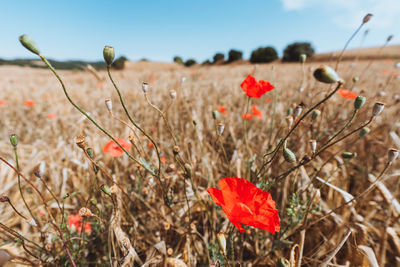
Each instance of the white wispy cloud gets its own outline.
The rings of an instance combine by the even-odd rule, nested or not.
[[[281,0],[284,9],[288,11],[303,10],[310,8],[319,8],[328,14],[333,22],[339,26],[346,28],[353,28],[358,25],[359,25],[364,15],[371,12],[374,16],[370,23],[369,23],[371,27],[379,29],[387,28],[387,27],[392,26],[400,20],[400,0]]]

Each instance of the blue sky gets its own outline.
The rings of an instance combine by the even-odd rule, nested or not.
[[[18,42],[18,36],[25,33],[31,36],[39,46],[43,54],[50,58],[61,60],[72,59],[101,60],[103,45],[115,46],[117,56],[124,55],[133,60],[144,58],[156,61],[171,61],[176,54],[186,59],[193,58],[200,62],[210,58],[217,52],[225,53],[232,48],[242,50],[247,59],[253,49],[263,46],[274,46],[280,55],[287,44],[296,41],[310,41],[318,52],[340,50],[348,38],[357,27],[366,13],[373,13],[374,16],[364,29],[370,29],[363,46],[374,46],[383,44],[388,35],[394,34],[393,44],[400,43],[397,38],[400,34],[400,0],[197,0],[148,0],[134,1],[76,0],[62,1],[40,0],[1,1],[0,18],[0,31],[1,37],[0,58],[33,58]],[[349,47],[360,47],[362,32],[353,42]]]

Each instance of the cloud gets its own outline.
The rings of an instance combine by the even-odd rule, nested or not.
[[[321,0],[281,0],[284,9],[288,11],[298,11],[313,8],[321,9],[321,11],[326,13],[328,18],[330,18],[332,22],[343,28],[353,28],[359,25],[365,14],[372,13],[374,16],[369,25],[374,28],[383,29],[398,23],[400,19],[400,5],[399,0]]]

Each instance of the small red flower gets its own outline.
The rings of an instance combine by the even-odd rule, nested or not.
[[[218,111],[223,114],[227,114],[226,108],[223,106],[217,106]]]
[[[354,93],[354,92],[344,89],[339,89],[338,91],[340,95],[344,98],[350,99],[354,99],[357,98],[357,94]]]
[[[153,148],[154,146],[155,145],[151,142],[148,142],[147,146],[150,148]]]
[[[161,156],[160,159],[160,160],[162,163],[166,163],[166,159],[165,156]]]
[[[67,221],[68,226],[75,231],[77,231],[80,233],[82,229],[82,218],[79,214],[73,215],[75,214],[70,214]],[[89,223],[85,223],[85,224],[83,227],[84,232],[90,234],[92,231],[91,225]]]
[[[253,105],[251,109],[252,109],[252,115],[260,118],[263,118],[263,113],[258,109],[256,105]]]
[[[241,87],[246,94],[250,97],[256,98],[260,98],[265,93],[274,89],[274,86],[267,81],[263,80],[261,80],[257,82],[255,78],[251,75],[249,74],[243,82],[242,81]]]
[[[253,184],[245,179],[234,177],[226,177],[219,180],[218,184],[221,189],[213,188],[207,189],[215,204],[221,206],[224,212],[233,225],[237,227],[240,232],[245,232],[241,224],[249,225],[258,228],[266,230],[274,234],[280,230],[280,223],[277,209],[275,207],[275,203],[270,194],[269,193],[258,188]]]
[[[35,102],[32,100],[28,100],[30,99],[24,101],[24,103],[25,105],[31,107],[35,105]]]
[[[6,101],[2,100],[0,100],[0,106],[2,106],[6,104]]]
[[[252,118],[254,116],[250,113],[245,113],[241,115],[242,119],[244,119],[248,120]]]
[[[124,151],[112,140],[111,140],[104,146],[103,151],[104,153],[108,153],[109,154],[113,157],[119,157],[123,155]],[[125,150],[129,150],[131,148],[132,144],[125,141],[124,139],[120,138],[115,138],[115,139]]]
[[[50,119],[54,119],[56,116],[56,114],[54,113],[51,113],[47,114],[47,117]]]

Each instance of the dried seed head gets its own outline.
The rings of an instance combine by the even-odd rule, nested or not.
[[[316,140],[311,140],[309,141],[311,152],[314,154],[316,152],[317,142]]]
[[[293,116],[288,116],[285,118],[288,128],[291,129],[293,122],[294,118],[293,120]]]
[[[397,159],[399,155],[399,151],[396,149],[392,149],[394,148],[390,149],[389,148],[388,155],[388,164],[390,164]]]
[[[346,159],[352,159],[356,157],[357,155],[357,153],[345,152],[343,152],[342,155],[343,158]]]
[[[301,63],[305,63],[307,57],[306,54],[303,53],[302,55],[301,53],[299,58]]]
[[[376,102],[373,107],[372,112],[372,117],[378,116],[383,110],[385,106],[385,104],[380,102]]]
[[[177,92],[175,90],[171,90],[169,91],[170,97],[172,100],[175,100],[177,96]]]
[[[17,147],[18,143],[18,136],[16,134],[12,134],[9,136],[10,142],[14,148]]]
[[[354,102],[354,108],[357,110],[361,108],[365,103],[366,101],[366,97],[362,96],[357,96]]]
[[[35,227],[37,227],[37,223],[36,222],[32,217],[31,220],[30,219],[28,223],[32,226]]]
[[[212,116],[215,121],[218,117],[218,111],[214,110],[213,112],[212,110]]]
[[[43,177],[45,170],[46,166],[46,162],[42,161],[34,170],[34,175],[39,178],[39,179]]]
[[[167,254],[170,255],[174,254],[173,253],[173,249],[172,248],[168,248],[167,250]]]
[[[393,35],[389,35],[387,38],[387,42],[391,41],[392,40],[394,36]]]
[[[149,87],[148,83],[144,82],[142,84],[142,90],[144,94],[147,94],[149,89]]]
[[[90,209],[83,207],[79,210],[79,215],[82,217],[89,217],[93,216],[93,214],[90,210]]]
[[[166,231],[170,229],[171,226],[170,223],[166,222],[162,225],[164,226],[164,230],[166,230]]]
[[[316,109],[315,108],[312,112],[311,116],[312,120],[315,120],[320,116],[321,112],[320,110]]]
[[[369,13],[365,15],[362,22],[364,24],[368,22],[371,18],[373,15],[374,14]]]
[[[8,196],[1,196],[0,198],[0,202],[9,202],[9,200]]]
[[[33,53],[40,56],[40,51],[37,46],[36,44],[28,35],[24,34],[19,37],[19,40],[24,47]]]
[[[293,112],[293,118],[296,119],[300,116],[303,110],[302,106],[298,105],[299,106],[296,106]]]
[[[175,155],[179,154],[180,150],[179,146],[174,146],[173,149],[173,154]]]
[[[223,232],[219,232],[217,235],[218,242],[220,247],[223,251],[224,254],[226,254],[226,238],[224,233]]]
[[[362,128],[360,131],[360,135],[359,133],[360,138],[364,137],[365,136],[370,132],[370,129],[367,127]]]
[[[339,82],[343,83],[343,79],[341,79],[334,69],[331,68],[331,67],[324,65],[316,69],[313,74],[316,79],[321,82],[330,84]]]
[[[85,140],[85,136],[81,135],[75,137],[75,142],[78,146],[79,147],[82,149],[85,149],[87,145]]]
[[[107,65],[107,66],[111,66],[112,62],[113,63],[115,56],[115,52],[113,47],[109,46],[105,46],[103,50],[103,56],[105,61]]]
[[[217,125],[218,134],[221,135],[222,135],[224,131],[224,126],[225,128],[224,124],[220,123]]]
[[[190,164],[186,163],[185,162],[184,167],[185,169],[188,174],[191,175],[192,171],[192,168]]]
[[[358,76],[354,76],[352,80],[354,82],[352,83],[357,83],[359,81],[359,77]]]
[[[115,194],[114,195],[118,193],[118,187],[115,185],[114,185],[110,187],[110,190],[111,194]]]
[[[107,108],[107,109],[111,114],[112,110],[112,103],[111,99],[107,98],[106,100],[105,98],[105,104]]]

